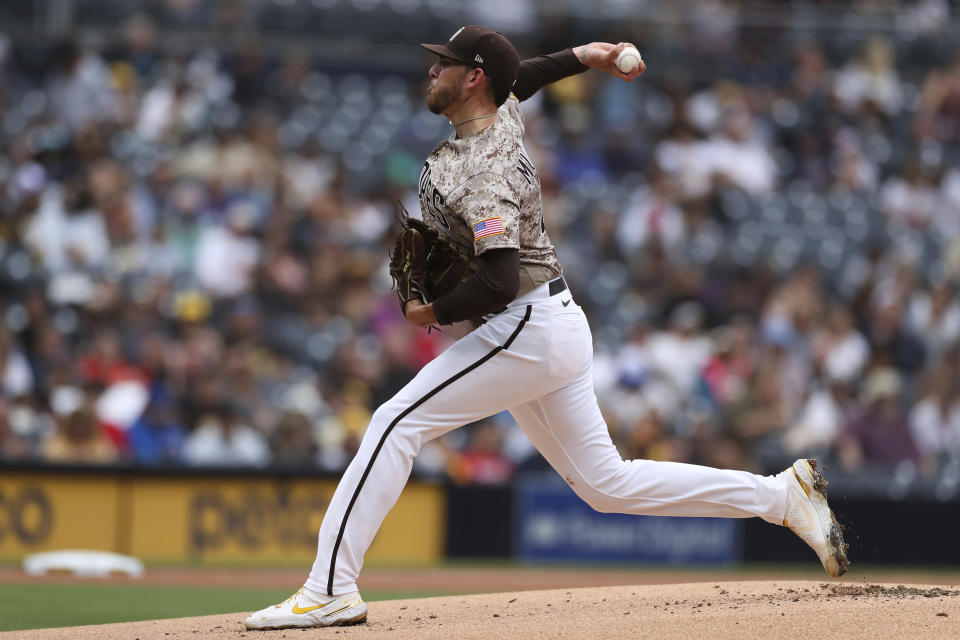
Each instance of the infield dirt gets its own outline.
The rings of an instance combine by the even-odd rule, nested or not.
[[[920,638],[960,639],[960,590],[951,587],[814,581],[751,581],[602,587],[496,593],[375,602],[369,604],[369,623],[360,626],[330,629],[248,631],[241,626],[245,613],[91,626],[0,633],[0,639],[37,640],[58,639],[93,640],[175,640],[204,638],[291,639],[398,640],[544,638],[669,638],[702,640],[788,638],[862,640]]]

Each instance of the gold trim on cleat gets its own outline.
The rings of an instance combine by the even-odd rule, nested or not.
[[[329,617],[346,610],[350,608],[359,604],[359,601],[353,601],[355,602],[348,603],[344,606],[336,610],[326,614],[324,614],[323,618]]]
[[[364,613],[359,616],[355,618],[341,620],[329,626],[347,626],[365,623],[367,620],[367,613]]]
[[[806,484],[800,477],[796,470],[791,466],[791,470],[796,478],[801,487],[804,491],[808,499],[811,497],[810,491]]]

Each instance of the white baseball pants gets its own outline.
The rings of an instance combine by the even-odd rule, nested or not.
[[[566,290],[551,297],[546,284],[512,302],[506,310],[464,337],[424,367],[398,394],[375,411],[357,454],[344,473],[327,510],[319,532],[318,553],[306,586],[313,591],[334,596],[354,591],[364,555],[388,511],[394,506],[411,472],[412,462],[424,443],[451,430],[508,409],[534,445],[580,497],[598,511],[673,516],[726,517],[758,517],[781,525],[786,511],[786,485],[777,477],[677,463],[622,459],[611,440],[594,393],[591,371],[593,342],[585,315]]]

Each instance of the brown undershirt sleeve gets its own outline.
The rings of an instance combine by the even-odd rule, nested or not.
[[[477,258],[478,270],[448,293],[433,301],[433,311],[439,323],[445,325],[460,321],[474,319],[503,308],[516,297],[519,285],[519,269],[520,265],[519,250],[514,248],[489,249]]]
[[[521,61],[516,82],[512,90],[518,100],[523,101],[535,94],[538,90],[547,85],[567,77],[581,73],[589,69],[581,63],[573,52],[572,47],[562,51]]]

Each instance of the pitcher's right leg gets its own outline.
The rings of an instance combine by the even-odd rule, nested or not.
[[[786,507],[786,486],[781,478],[760,476],[743,471],[725,470],[682,463],[641,460],[623,460],[612,442],[594,395],[592,377],[589,373],[563,388],[510,410],[535,446],[571,486],[577,494],[598,511],[652,515],[718,517],[758,517],[781,525]]]
[[[759,517],[774,524],[788,526],[816,552],[828,574],[835,577],[843,574],[847,568],[846,548],[840,526],[826,502],[825,481],[807,460],[799,460],[789,469],[775,476],[761,476],[742,471],[721,469],[681,463],[622,459],[612,442],[596,402],[591,375],[587,374],[570,385],[510,410],[531,441],[581,498],[598,511],[648,515],[707,517]]]

